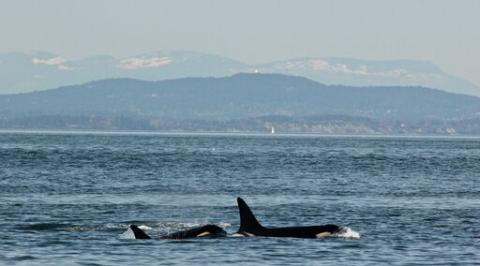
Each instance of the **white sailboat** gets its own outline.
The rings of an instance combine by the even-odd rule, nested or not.
[[[275,129],[272,125],[271,130],[271,134],[275,134]]]

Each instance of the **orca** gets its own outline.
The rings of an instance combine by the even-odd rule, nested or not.
[[[185,239],[199,237],[219,237],[226,236],[226,231],[220,227],[216,225],[211,224],[207,224],[207,225],[196,227],[189,229],[176,232],[160,237],[160,239]],[[152,239],[146,233],[135,225],[130,225],[130,229],[131,229],[136,239]]]
[[[303,238],[319,238],[331,235],[342,231],[341,227],[333,224],[329,224],[316,226],[302,226],[290,227],[268,228],[265,227],[260,224],[248,206],[242,198],[237,198],[240,217],[240,227],[236,234],[242,236],[247,236],[280,237]]]

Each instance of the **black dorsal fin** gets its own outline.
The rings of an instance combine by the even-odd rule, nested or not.
[[[240,218],[240,227],[238,231],[239,232],[252,232],[252,233],[263,229],[263,226],[259,223],[254,215],[248,206],[242,198],[238,197],[237,200],[239,210]]]
[[[151,239],[151,237],[149,236],[142,230],[137,226],[135,225],[130,225],[130,228],[133,232],[136,240],[137,239]]]

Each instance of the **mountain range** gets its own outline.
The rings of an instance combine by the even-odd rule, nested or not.
[[[378,61],[331,57],[321,58],[299,58],[254,65],[220,56],[192,51],[160,51],[122,58],[118,59],[108,55],[93,56],[76,60],[71,60],[55,54],[42,52],[22,53],[17,52],[7,53],[0,53],[0,94],[50,89],[61,86],[78,84],[96,80],[112,78],[129,78],[153,81],[167,79],[174,79],[186,77],[220,77],[232,75],[238,73],[276,73],[306,77],[319,82],[332,85],[365,86],[418,86],[441,89],[449,92],[480,96],[480,88],[471,82],[449,75],[430,62],[410,60],[390,60]]]
[[[150,81],[131,79],[108,79],[54,89],[20,94],[0,95],[0,128],[91,129],[222,131],[264,131],[274,127],[281,132],[354,133],[388,134],[395,133],[447,133],[480,134],[480,98],[421,87],[380,86],[376,87],[358,87],[334,85],[327,85],[302,77],[278,74],[242,73],[220,78],[186,78],[158,81]]]

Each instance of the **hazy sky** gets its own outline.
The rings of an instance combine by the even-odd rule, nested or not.
[[[396,1],[382,0],[321,1],[317,0],[240,0],[236,1],[220,0],[163,1],[159,0],[132,0],[128,1],[114,0],[41,0],[35,1],[13,0],[0,2],[0,52],[38,50],[54,52],[70,58],[99,54],[107,54],[119,57],[164,49],[186,49],[214,53],[251,63],[305,56],[332,56],[368,59],[418,59],[432,61],[447,72],[480,84],[480,0],[400,0]]]

